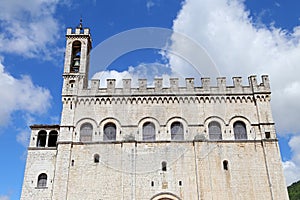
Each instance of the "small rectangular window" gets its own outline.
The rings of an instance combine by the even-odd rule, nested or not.
[[[267,140],[268,139],[271,137],[270,132],[265,132],[265,136]]]

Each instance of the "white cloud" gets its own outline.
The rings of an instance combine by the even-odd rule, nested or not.
[[[2,105],[0,108],[0,125],[4,125],[9,122],[12,112],[17,111],[21,111],[19,110],[25,111],[30,114],[41,114],[45,112],[50,106],[51,96],[49,90],[38,86],[34,85],[31,80],[29,76],[23,76],[19,79],[17,79],[12,76],[4,71],[4,67],[0,61],[0,105]]]
[[[285,176],[286,181],[286,185],[288,186],[297,181],[300,179],[300,170],[299,166],[298,166],[292,161],[286,161],[284,162],[283,163],[283,168]]]
[[[292,159],[283,163],[283,167],[286,179],[287,186],[288,185],[290,185],[295,182],[299,180],[300,180],[300,145],[299,147],[300,141],[300,136],[293,136],[289,142],[289,145],[293,154]]]
[[[273,113],[278,133],[282,135],[293,134],[289,144],[293,153],[292,160],[284,162],[284,168],[286,179],[288,184],[300,178],[300,149],[299,144],[300,140],[298,135],[300,132],[300,105],[297,100],[300,99],[300,81],[299,77],[300,71],[300,26],[294,28],[293,32],[274,27],[275,23],[265,25],[258,21],[253,21],[245,7],[243,0],[221,0],[217,1],[205,0],[186,0],[186,1],[174,22],[173,27],[174,31],[185,34],[193,39],[205,48],[215,63],[220,74],[229,78],[239,75],[243,77],[246,84],[246,77],[253,74],[261,75],[266,74],[270,75],[272,94],[272,105]],[[170,65],[172,69],[177,69],[179,65],[188,75],[191,68],[185,61],[169,53]],[[184,45],[173,36],[172,41],[171,50],[176,51]],[[194,48],[185,46],[190,52],[194,52]],[[193,75],[199,77],[201,72]],[[200,68],[204,66],[196,66]]]
[[[100,85],[100,87],[106,87],[106,79],[116,79],[116,87],[122,87],[122,79],[132,79],[131,83],[132,87],[138,87],[138,79],[145,79],[149,80],[147,84],[150,86],[154,86],[153,82],[154,78],[159,78],[163,77],[164,79],[164,85],[168,85],[168,80],[170,76],[171,69],[167,65],[159,63],[155,62],[157,63],[142,63],[137,66],[133,67],[134,66],[129,66],[127,71],[119,72],[114,70],[110,71],[102,71],[95,74],[92,79],[99,79],[101,80]]]
[[[0,52],[19,54],[26,57],[37,57],[45,59],[51,59],[51,54],[56,51],[49,51],[49,47],[54,44],[57,40],[60,27],[57,20],[54,17],[56,7],[59,2],[58,0],[41,1],[39,0],[17,1],[5,0],[0,3],[0,31]]]

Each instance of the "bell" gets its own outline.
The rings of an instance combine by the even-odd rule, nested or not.
[[[78,72],[79,71],[80,63],[80,57],[77,57],[77,55],[74,59],[74,63],[73,68],[74,72]]]
[[[75,57],[74,60],[74,67],[79,67],[80,65],[80,58],[79,57]]]

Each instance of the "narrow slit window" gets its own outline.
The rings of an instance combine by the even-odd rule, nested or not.
[[[167,171],[167,162],[163,161],[162,164],[162,171]]]
[[[100,158],[99,155],[100,154],[95,154],[94,157],[94,163],[99,163]]]
[[[179,181],[179,186],[182,186],[182,181]]]
[[[270,132],[265,132],[265,135],[266,139],[270,139],[271,135],[270,136]]]
[[[228,162],[229,161],[225,160],[223,162],[223,169],[227,171],[228,169]]]

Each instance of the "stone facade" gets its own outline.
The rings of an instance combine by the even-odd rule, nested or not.
[[[99,88],[100,80],[92,80],[88,88],[89,56],[92,44],[89,29],[76,28],[75,31],[69,28],[66,35],[67,39],[63,79],[62,99],[63,107],[60,125],[33,125],[28,154],[21,199],[26,200],[38,199],[69,200],[85,199],[94,200],[118,199],[131,200],[150,200],[169,199],[173,200],[244,199],[262,199],[283,200],[288,198],[281,162],[280,153],[270,106],[270,88],[268,76],[262,76],[262,82],[258,83],[256,76],[249,76],[248,85],[242,85],[241,77],[233,77],[233,85],[226,85],[226,78],[218,78],[215,86],[210,83],[210,78],[201,78],[201,87],[194,86],[194,79],[187,78],[185,87],[179,86],[179,80],[175,78],[170,79],[170,87],[166,88],[162,86],[162,79],[155,79],[154,87],[147,87],[147,80],[139,79],[139,87],[131,87],[131,79],[123,79],[123,88],[116,88],[115,79],[107,79],[107,88]]]

